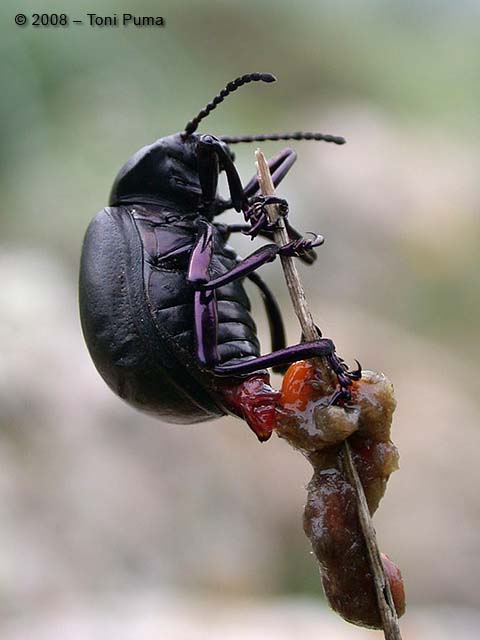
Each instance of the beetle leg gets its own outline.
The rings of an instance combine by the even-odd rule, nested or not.
[[[284,199],[274,195],[260,195],[252,197],[249,201],[249,206],[245,213],[246,218],[249,220],[254,220],[262,213],[263,213],[266,206],[273,204],[279,205],[279,213],[284,217],[288,215],[288,202]]]
[[[215,199],[217,189],[219,173],[219,160],[215,148],[212,144],[208,144],[205,140],[200,139],[197,149],[198,169],[199,179],[202,191],[202,199],[204,206],[210,205]]]
[[[287,365],[300,360],[318,357],[332,357],[335,353],[335,348],[333,342],[327,338],[323,338],[312,342],[303,343],[287,347],[259,357],[243,361],[214,366],[213,370],[216,375],[224,377],[246,375],[263,369],[281,365]]]
[[[218,340],[218,312],[215,291],[196,291],[194,295],[194,320],[196,347],[197,358],[202,366],[210,367],[215,366],[219,359],[217,344]]]
[[[280,394],[270,386],[268,372],[261,370],[262,366],[258,364],[258,357],[249,362],[256,362],[255,366],[249,370],[250,375],[243,379],[232,382],[231,380],[219,380],[218,391],[224,402],[227,410],[244,419],[257,436],[262,442],[268,439],[276,425],[276,408]],[[217,343],[218,322],[217,309],[217,304],[214,291],[196,291],[194,304],[196,351],[200,364],[217,374],[218,370],[223,371],[222,366],[218,364],[219,358]],[[230,370],[223,375],[236,378],[235,373]]]
[[[194,296],[194,325],[196,342],[197,356],[200,363],[205,366],[210,366],[218,362],[217,337],[218,317],[215,291],[200,290],[198,286],[209,281],[209,267],[214,251],[213,226],[199,219],[198,223],[199,233],[198,238],[191,254],[187,279],[196,289]]]
[[[289,148],[285,148],[276,155],[269,159],[268,163],[272,177],[273,183],[275,187],[282,181],[296,160],[297,156],[296,152]],[[247,199],[255,195],[259,192],[258,176],[254,175],[243,190],[245,199]],[[232,200],[228,201],[218,200],[215,215],[218,215],[227,210],[234,207]],[[261,233],[258,235],[265,235]]]
[[[293,257],[299,257],[310,251],[315,247],[321,246],[324,242],[324,238],[319,234],[309,232],[312,237],[308,239],[301,236],[297,239],[292,241],[280,248],[280,254],[284,256]]]
[[[240,224],[232,224],[214,223],[214,225],[218,230],[222,236],[223,240],[226,242],[228,241],[231,234],[240,232],[244,233],[250,229],[252,225],[239,223]]]
[[[220,232],[225,242],[227,242],[231,234],[240,232],[245,234],[251,230],[251,225],[242,223],[236,224],[232,224],[214,223],[214,225]],[[304,262],[310,265],[316,260],[316,253],[314,249],[305,250],[301,255],[297,256]],[[288,220],[286,220],[287,231],[291,240],[298,240],[302,238],[301,234],[294,228],[290,225]],[[258,236],[266,238],[272,242],[274,239],[274,235],[273,230],[260,229]]]
[[[275,187],[281,182],[295,162],[297,158],[296,152],[290,148],[287,147],[281,151],[276,155],[269,159],[268,163],[270,171],[272,175],[272,180]],[[258,176],[254,175],[244,188],[245,197],[249,198],[255,195],[259,190]]]
[[[205,221],[199,219],[198,223],[200,234],[191,254],[187,279],[197,290],[206,291],[218,288],[233,281],[247,276],[261,266],[274,260],[283,249],[291,256],[295,253],[294,243],[287,244],[284,248],[274,244],[268,244],[261,247],[239,263],[229,271],[215,279],[210,280],[208,269],[214,252],[213,231],[213,226]]]
[[[194,324],[196,352],[199,363],[213,372],[219,362],[218,343],[218,313],[215,289],[205,290],[199,286],[208,279],[208,270],[214,248],[212,226],[204,221],[199,221],[199,235],[190,259],[188,278],[196,289],[194,296]],[[226,409],[244,419],[260,440],[264,441],[269,438],[275,425],[276,415],[276,407],[280,394],[269,385],[269,374],[265,371],[258,371],[258,366],[253,374],[244,379],[231,383],[227,379],[219,385],[219,394],[224,399]],[[279,309],[265,284],[252,273],[252,279],[261,289],[269,315],[270,326],[272,331],[272,344],[284,346],[285,338]],[[278,252],[276,245],[270,245],[275,248],[274,257]]]
[[[198,220],[197,224],[199,229],[199,236],[191,254],[187,276],[187,280],[194,285],[204,284],[208,282],[209,278],[209,267],[214,252],[213,231],[213,227],[204,220]]]
[[[272,352],[284,348],[286,344],[285,330],[280,308],[273,294],[267,285],[257,273],[254,271],[247,275],[247,278],[257,286],[261,294],[268,320],[271,338],[271,344]],[[242,232],[249,228],[249,225],[243,224],[234,224],[230,225],[215,223],[214,226],[219,230],[222,235],[224,240],[227,241],[231,233]],[[286,369],[285,366],[273,367],[274,372],[279,373],[284,373]]]
[[[288,204],[286,200],[272,195],[259,195],[249,200],[249,207],[244,213],[245,218],[251,225],[249,230],[244,233],[253,239],[263,231],[274,231],[277,227],[276,222],[270,222],[265,207],[272,204],[277,204],[279,213],[283,217],[287,217],[288,213]]]
[[[282,255],[292,257],[298,257],[315,247],[323,243],[323,237],[312,233],[313,239],[301,238],[298,240],[292,241],[282,247],[275,244],[268,244],[261,247],[240,262],[229,271],[211,280],[199,279],[195,281],[202,290],[209,290],[218,288],[238,279],[244,278],[265,264],[274,261],[278,255]]]
[[[310,265],[314,263],[317,257],[316,250],[312,247],[307,248],[298,256],[305,264]],[[287,231],[289,237],[292,241],[296,241],[302,239],[302,236],[293,226],[292,227],[287,217],[285,220]],[[259,234],[265,236],[266,238],[266,234]]]
[[[252,281],[260,290],[269,324],[272,352],[286,347],[286,342],[285,331],[280,308],[273,294],[267,285],[257,273],[254,271],[247,275],[248,279]],[[249,228],[249,225],[243,224],[234,224],[230,225],[215,223],[214,225],[221,233],[225,241],[227,241],[231,233],[239,232],[243,232]],[[282,366],[274,367],[275,373],[284,373],[286,369]]]
[[[204,290],[209,290],[218,288],[238,279],[244,278],[265,264],[274,261],[281,251],[280,246],[273,244],[268,244],[261,247],[244,259],[239,262],[229,271],[207,282],[199,282],[200,288]],[[290,249],[290,243],[286,246]]]
[[[269,159],[268,163],[272,176],[272,180],[275,187],[281,182],[295,162],[297,158],[297,154],[291,148],[285,148],[276,155]],[[245,195],[250,199],[259,192],[258,176],[254,175],[244,188]],[[299,256],[304,263],[309,264],[313,264],[316,259],[316,253],[312,248]],[[290,223],[287,216],[285,216],[285,222],[289,236],[293,240],[301,239],[301,235]],[[272,241],[273,239],[273,230],[264,228],[258,231],[258,235]]]
[[[205,196],[213,200],[215,193],[212,194],[212,177],[209,172],[212,170],[207,167],[208,159],[215,155],[220,167],[225,170],[227,178],[233,208],[239,212],[246,209],[248,204],[242,185],[241,180],[233,161],[226,151],[220,140],[210,135],[202,135],[199,140],[198,145],[198,151],[200,179],[203,191],[202,172],[205,174],[203,179],[206,186],[206,191]],[[218,170],[215,182],[215,192],[216,190],[216,181],[218,178]]]

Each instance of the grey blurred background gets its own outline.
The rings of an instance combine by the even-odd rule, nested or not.
[[[165,16],[166,28],[93,29],[87,26],[40,29],[14,26],[14,14],[39,11],[38,3],[3,1],[1,8],[0,68],[1,202],[0,273],[0,636],[5,639],[181,639],[334,638],[380,638],[337,619],[325,606],[315,563],[300,524],[309,470],[307,462],[276,438],[261,447],[240,420],[224,419],[194,427],[169,426],[135,412],[112,395],[96,373],[83,342],[78,319],[76,283],[82,237],[90,218],[105,205],[115,172],[133,151],[161,136],[177,131],[229,80],[248,71],[269,71],[278,75],[278,84],[242,88],[203,123],[201,131],[231,135],[304,129],[345,135],[349,143],[341,148],[319,143],[296,143],[299,160],[278,193],[290,201],[292,218],[301,230],[319,230],[327,239],[314,268],[301,270],[317,321],[347,359],[358,358],[365,367],[384,371],[394,381],[398,403],[393,432],[401,453],[401,470],[393,476],[375,522],[382,548],[402,566],[409,607],[402,624],[405,639],[478,638],[480,597],[479,406],[478,384],[479,156],[480,48],[478,36],[480,2],[463,0],[274,2],[122,2],[42,4],[41,12],[63,11],[75,20],[88,12]],[[286,308],[291,343],[299,337],[277,264],[262,270]],[[245,182],[254,171],[253,144],[236,148],[239,168]],[[252,291],[264,347],[268,348],[262,311]],[[252,248],[245,238],[235,244],[242,254]],[[279,143],[262,146],[269,156],[281,148]]]

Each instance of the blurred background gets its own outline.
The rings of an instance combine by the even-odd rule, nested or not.
[[[480,86],[479,1],[414,0],[214,2],[103,0],[100,8],[84,2],[42,3],[41,12],[63,11],[76,20],[88,12],[165,16],[165,28],[15,27],[14,14],[38,11],[38,2],[4,0],[1,7],[0,206],[0,634],[3,639],[220,639],[292,638],[367,639],[382,636],[344,623],[324,603],[317,568],[300,523],[310,469],[304,459],[275,437],[262,446],[239,420],[227,418],[194,427],[169,426],[135,412],[113,395],[96,373],[82,339],[77,308],[77,277],[82,238],[90,218],[105,205],[115,173],[134,151],[157,138],[178,131],[229,80],[248,71],[271,71],[279,77],[277,85],[251,85],[236,93],[202,124],[201,131],[232,135],[305,129],[344,135],[349,143],[343,147],[307,142],[293,144],[300,157],[278,193],[290,201],[292,219],[302,231],[317,230],[327,238],[315,267],[302,270],[315,318],[349,363],[358,358],[364,367],[383,371],[394,381],[398,403],[393,432],[402,460],[374,520],[382,549],[402,566],[409,606],[401,625],[405,639],[479,638],[480,612],[479,392],[477,383],[479,290],[479,118]],[[262,269],[287,312],[290,343],[299,339],[278,264]],[[254,173],[254,144],[235,148],[243,181]],[[267,350],[266,320],[253,290],[259,330]],[[234,240],[241,254],[252,249],[245,237]],[[268,156],[281,149],[280,143],[262,146]]]

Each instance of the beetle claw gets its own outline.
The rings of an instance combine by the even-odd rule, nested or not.
[[[265,213],[261,213],[258,218],[244,234],[251,237],[252,240],[263,231],[274,231],[277,227],[276,222],[270,223]],[[253,215],[250,219],[251,223],[253,219]]]
[[[262,231],[274,231],[277,227],[275,222],[270,222],[266,211],[266,207],[273,204],[278,205],[279,214],[283,217],[287,217],[289,208],[287,201],[276,196],[259,195],[254,197],[249,200],[249,205],[244,214],[245,220],[251,224],[251,228],[244,233],[254,238]]]
[[[362,367],[359,361],[355,359],[355,361],[357,365],[357,369],[353,370],[354,371],[349,372],[349,375],[350,379],[356,381],[361,379],[362,373]]]
[[[320,234],[316,234],[312,232],[308,232],[312,237],[312,239],[302,238],[292,241],[281,247],[279,254],[290,257],[299,257],[312,249],[319,246],[324,243],[324,238]]]
[[[350,371],[344,360],[335,353],[333,353],[328,358],[333,371],[337,377],[339,387],[328,400],[328,405],[335,405],[340,403],[344,404],[350,402],[352,397],[351,390],[352,382],[360,379],[362,375],[362,368],[360,363],[356,359],[357,369]]]

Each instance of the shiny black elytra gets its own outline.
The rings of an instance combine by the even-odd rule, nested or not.
[[[230,235],[236,232],[273,239],[272,228],[265,214],[265,204],[277,202],[287,217],[287,203],[279,198],[258,196],[259,186],[256,176],[243,188],[228,144],[258,140],[311,139],[344,144],[343,138],[309,133],[218,138],[195,133],[200,122],[232,91],[251,81],[274,82],[272,74],[251,73],[230,82],[181,132],[161,139],[135,153],[121,169],[113,185],[108,206],[98,213],[90,224],[83,245],[80,274],[80,313],[85,340],[95,365],[107,384],[121,397],[138,408],[174,423],[195,423],[231,413],[246,419],[261,441],[268,438],[274,426],[275,403],[279,395],[270,386],[266,368],[282,369],[293,361],[319,355],[328,357],[339,379],[339,396],[346,397],[353,376],[335,354],[333,343],[328,338],[287,347],[281,313],[271,292],[255,271],[280,255],[298,256],[309,264],[315,260],[314,247],[322,243],[322,237],[302,238],[286,220],[291,240],[284,248],[269,242],[242,261],[227,243]],[[261,356],[249,300],[243,286],[246,277],[261,290],[271,330],[272,353]],[[282,180],[296,159],[296,153],[287,147],[269,161],[275,186]],[[231,207],[244,214],[245,224],[226,225],[213,222],[216,216]],[[226,174],[231,200],[225,201],[217,195],[218,176],[224,170]]]

